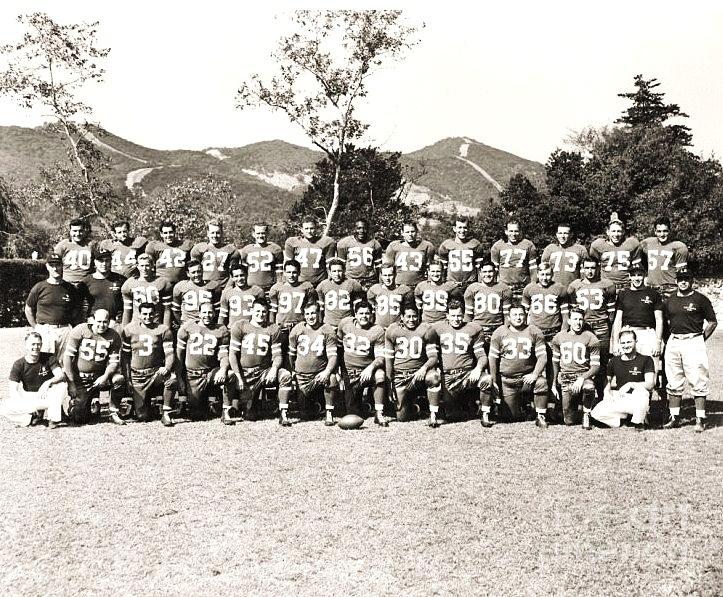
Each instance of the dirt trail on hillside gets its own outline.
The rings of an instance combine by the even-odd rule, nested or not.
[[[126,181],[126,186],[129,190],[133,189],[134,185],[140,184],[143,179],[154,170],[162,168],[162,166],[158,166],[156,167],[143,168],[136,170],[132,171],[127,174]]]
[[[469,165],[479,173],[495,187],[499,192],[503,192],[503,186],[494,179],[491,175],[478,165],[467,158],[469,148],[472,141],[465,138],[459,149],[459,155],[455,156],[458,159]]]
[[[93,133],[89,130],[87,128],[83,128],[83,134],[93,143],[102,148],[135,161],[146,164],[149,163],[148,160],[143,159],[124,152],[113,147],[102,141]]]

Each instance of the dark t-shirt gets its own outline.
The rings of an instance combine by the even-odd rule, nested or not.
[[[13,382],[21,383],[24,390],[30,392],[37,392],[43,383],[53,377],[52,369],[59,366],[53,354],[41,353],[38,363],[28,363],[24,357],[17,360],[13,365],[10,372],[9,380]]]
[[[92,276],[88,276],[84,279],[80,288],[85,300],[87,301],[89,310],[88,314],[92,314],[96,309],[104,309],[110,312],[112,320],[118,318],[122,315],[123,309],[123,302],[121,290],[126,278],[114,272],[110,272],[106,278],[99,279]]]
[[[655,328],[655,319],[654,310],[662,311],[663,307],[661,296],[655,289],[645,287],[638,290],[626,289],[621,290],[616,302],[616,310],[622,311],[622,324],[627,326],[647,328]]]
[[[607,376],[615,378],[616,382],[615,387],[619,388],[629,382],[637,383],[645,381],[645,374],[654,372],[654,364],[652,358],[646,355],[636,354],[635,358],[628,360],[624,360],[619,356],[613,356],[608,363],[607,368]]]
[[[74,323],[73,318],[79,303],[78,291],[70,282],[62,281],[58,284],[51,284],[46,279],[34,285],[27,298],[26,303],[34,312],[36,323],[45,324],[64,325]]]
[[[702,333],[704,320],[710,322],[717,322],[716,315],[710,300],[699,292],[695,291],[692,294],[682,297],[675,294],[671,296],[665,306],[665,314],[669,324],[670,333],[677,334]]]

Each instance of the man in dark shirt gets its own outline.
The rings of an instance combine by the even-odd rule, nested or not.
[[[84,279],[79,288],[83,296],[84,311],[87,317],[98,309],[105,309],[111,314],[111,326],[120,322],[123,314],[123,300],[121,290],[126,278],[119,274],[111,271],[113,253],[109,251],[99,251],[94,256],[95,271]]]
[[[665,355],[665,369],[669,402],[670,418],[663,428],[673,428],[679,425],[680,408],[684,386],[687,380],[695,400],[696,414],[695,432],[702,432],[705,427],[705,405],[709,387],[709,363],[705,342],[712,334],[717,326],[717,319],[710,300],[692,288],[693,275],[684,270],[677,273],[677,292],[670,296],[664,307],[665,316],[670,333]]]

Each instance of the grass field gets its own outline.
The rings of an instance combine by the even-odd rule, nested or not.
[[[719,595],[723,581],[721,411],[723,333],[709,343],[715,358],[712,428],[698,436],[689,425],[674,431],[550,429],[541,432],[531,423],[500,425],[485,431],[474,421],[431,430],[418,422],[347,432],[315,422],[282,429],[273,420],[225,427],[217,421],[162,428],[159,422],[116,427],[109,424],[52,430],[0,425],[1,492],[0,595],[23,595]],[[19,356],[21,330],[0,330],[0,393],[12,360]]]

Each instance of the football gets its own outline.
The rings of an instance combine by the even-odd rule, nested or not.
[[[338,422],[339,428],[346,430],[359,429],[364,423],[364,419],[356,414],[348,414],[341,418]]]

